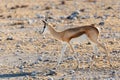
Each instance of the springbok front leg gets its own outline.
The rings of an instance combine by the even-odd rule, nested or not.
[[[98,46],[94,43],[90,41],[92,45],[93,51],[94,54],[96,54],[92,56],[92,60],[90,66],[91,69],[94,68],[92,67],[95,62],[95,60],[94,56],[98,55]]]
[[[109,54],[106,48],[101,44],[97,42],[97,45],[102,48],[103,48],[107,56],[108,64],[109,62],[110,67],[112,67],[110,60]]]
[[[75,56],[72,57],[77,61],[77,67],[75,69],[76,71],[79,67],[79,65],[80,63],[78,58],[79,57],[75,55]],[[71,44],[68,42],[68,46],[69,44],[71,51],[72,49],[72,53],[74,53],[74,50]]]
[[[69,47],[70,45],[70,50],[71,50],[73,54],[74,52],[74,50],[71,44],[68,42]]]
[[[98,54],[98,48],[96,44],[92,43],[93,48],[93,52],[96,54]]]
[[[67,44],[66,43],[62,43],[62,46],[61,53],[60,57],[57,62],[57,66],[56,66],[57,68],[62,61],[62,58],[64,54],[65,50],[66,52]]]

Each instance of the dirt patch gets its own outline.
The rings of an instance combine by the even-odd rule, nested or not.
[[[0,80],[119,80],[120,76],[120,0],[64,0],[23,0],[2,0],[0,3]],[[82,44],[73,44],[75,50],[75,54],[72,54],[68,47],[64,55],[63,60],[59,67],[56,70],[55,68],[57,61],[60,56],[60,52],[62,46],[60,42],[50,37],[52,35],[48,33],[44,34],[40,34],[41,30],[42,30],[43,26],[42,20],[44,20],[46,15],[50,16],[49,17],[49,21],[55,25],[55,29],[60,31],[64,30],[68,28],[86,25],[93,24],[100,29],[99,41],[106,46],[109,53],[110,59],[111,59],[112,67],[110,67],[107,61],[106,55],[102,49],[99,49],[99,54],[97,54],[97,58],[93,60],[92,57],[96,55],[93,51],[90,43],[86,42]],[[79,69],[75,71],[77,63],[73,56],[77,56],[80,62]],[[92,60],[95,64],[91,67],[90,67]]]

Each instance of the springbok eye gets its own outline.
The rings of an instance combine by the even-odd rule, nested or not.
[[[57,26],[54,24],[53,24],[52,23],[53,27]]]

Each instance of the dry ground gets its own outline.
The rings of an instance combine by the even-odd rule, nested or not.
[[[97,0],[94,2],[95,0],[88,0],[90,1],[84,0],[1,0],[0,3],[0,80],[119,80],[120,76],[120,0]],[[94,54],[91,45],[87,42],[84,43],[80,45],[78,44],[73,44],[76,52],[75,54],[72,54],[68,48],[63,59],[63,60],[62,64],[58,67],[58,69],[53,70],[53,69],[57,63],[57,59],[59,58],[60,54],[61,46],[62,46],[60,42],[53,39],[50,34],[47,33],[43,35],[43,34],[38,33],[42,30],[43,25],[42,21],[47,14],[48,14],[50,18],[50,22],[56,25],[55,29],[61,31],[68,28],[73,27],[92,24],[95,24],[95,26],[101,29],[101,33],[99,37],[99,41],[106,46],[110,56],[111,60],[112,67],[109,66],[104,51],[101,50],[103,49],[98,49],[100,54],[96,54],[98,58],[92,59],[92,58]],[[75,19],[72,20],[68,19],[64,19],[68,16],[75,11],[79,11],[80,12]],[[74,61],[73,57],[73,56],[77,55],[80,61],[79,67],[79,70],[75,71],[74,70],[77,64],[75,59]],[[90,65],[93,60],[95,61],[93,66],[90,69]]]

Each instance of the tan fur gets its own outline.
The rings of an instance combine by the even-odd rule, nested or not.
[[[63,42],[69,43],[68,44],[73,52],[74,52],[74,50],[71,45],[70,42],[71,39],[79,37],[84,34],[86,34],[89,39],[98,46],[99,46],[104,49],[104,50],[107,54],[109,63],[110,65],[110,62],[108,54],[106,48],[97,41],[99,34],[99,32],[97,28],[93,26],[95,25],[93,24],[84,26],[80,26],[75,28],[66,29],[66,30],[60,32],[55,30],[56,29],[53,29],[52,25],[50,23],[44,22],[44,23],[48,25],[49,26],[47,26],[50,32],[53,36],[54,38]]]

